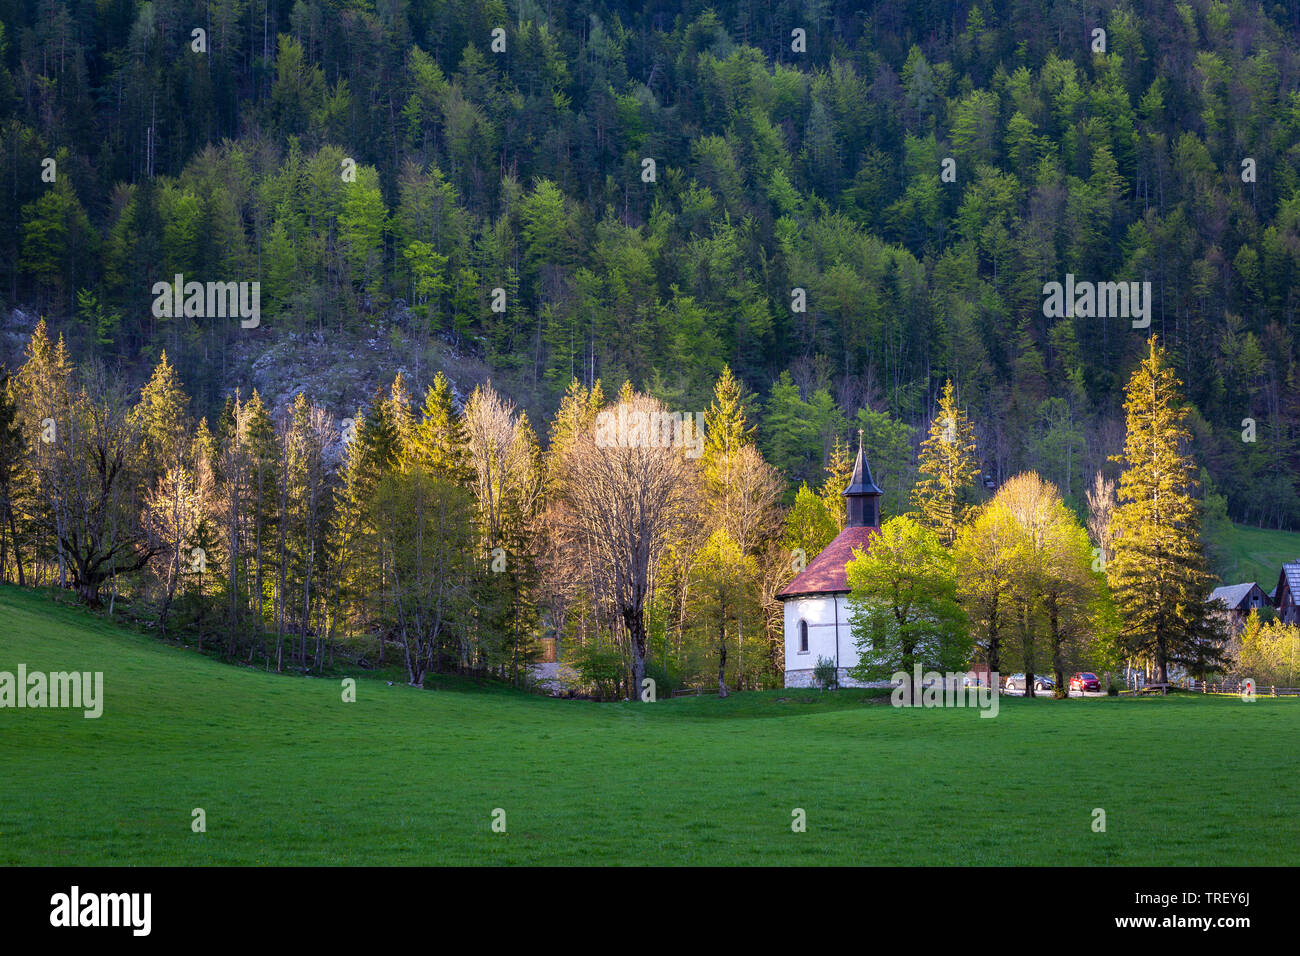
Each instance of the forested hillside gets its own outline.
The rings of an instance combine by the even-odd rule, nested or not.
[[[572,379],[614,391],[626,379],[675,408],[704,410],[725,362],[744,384],[760,447],[791,484],[819,483],[834,441],[863,426],[882,473],[904,497],[943,382],[951,377],[974,426],[982,466],[995,484],[1026,468],[1056,483],[1072,506],[1123,442],[1123,385],[1156,332],[1195,404],[1192,451],[1233,520],[1285,528],[1300,524],[1300,374],[1293,328],[1300,298],[1300,17],[1295,5],[1209,0],[914,2],[619,2],[288,0],[0,0],[0,303],[65,335],[74,359],[94,353],[142,384],[163,352],[211,421],[255,357],[293,333],[318,333],[320,366],[344,343],[377,336],[463,354],[539,421],[550,419]],[[153,284],[178,274],[200,281],[260,281],[262,322],[155,316]],[[1122,318],[1045,317],[1042,286],[1071,274],[1088,281],[1151,282],[1150,330]],[[312,394],[337,421],[357,412]]]

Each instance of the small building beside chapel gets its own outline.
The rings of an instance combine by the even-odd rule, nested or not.
[[[1209,598],[1209,602],[1222,601],[1226,609],[1226,622],[1231,633],[1235,635],[1244,628],[1250,613],[1271,606],[1270,598],[1255,581],[1223,586],[1214,589]]]
[[[867,552],[872,538],[880,531],[880,499],[883,491],[874,483],[859,440],[858,451],[849,485],[844,491],[847,516],[845,528],[799,574],[775,596],[784,602],[785,644],[785,687],[808,687],[814,685],[813,672],[819,657],[835,661],[840,686],[863,686],[848,676],[848,670],[858,663],[859,656],[851,635],[847,599],[850,592],[845,569],[857,552]]]

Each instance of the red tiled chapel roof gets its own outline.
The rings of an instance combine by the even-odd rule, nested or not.
[[[879,532],[879,528],[872,526],[850,526],[841,531],[837,537],[807,565],[805,569],[775,595],[779,599],[784,600],[798,596],[849,592],[845,567],[854,557],[853,551],[867,551],[871,537]]]

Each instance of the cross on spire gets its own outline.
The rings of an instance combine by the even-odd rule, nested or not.
[[[850,482],[843,494],[846,499],[847,527],[875,527],[880,525],[879,500],[883,492],[873,481],[863,448],[864,430],[859,428],[859,447]]]

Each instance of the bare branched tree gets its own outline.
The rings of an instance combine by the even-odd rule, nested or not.
[[[190,461],[180,461],[166,468],[148,498],[149,519],[157,530],[166,566],[161,573],[163,592],[159,614],[160,626],[165,630],[169,610],[175,598],[181,576],[189,568],[193,568],[199,559],[192,551],[192,539],[210,508],[214,490],[211,472],[201,455]]]
[[[81,383],[68,409],[68,427],[55,437],[50,454],[37,459],[42,486],[51,495],[44,512],[71,571],[72,583],[85,603],[98,608],[101,588],[118,575],[139,572],[163,547],[144,506],[140,467],[140,436],[131,418],[128,392],[101,365],[93,362],[82,368]]]
[[[522,419],[512,402],[501,397],[489,384],[475,389],[465,407],[464,425],[467,447],[473,471],[473,490],[478,503],[483,535],[489,548],[497,546],[501,541],[510,504],[524,498],[530,511],[540,491],[539,480],[528,444],[521,435]]]
[[[639,692],[644,678],[647,641],[644,613],[654,587],[654,576],[667,543],[685,515],[693,478],[682,447],[629,432],[611,435],[597,423],[579,432],[567,452],[561,494],[570,547],[587,547],[596,588],[611,603],[626,628],[631,659],[634,692]],[[664,412],[662,404],[647,396],[635,395],[604,411],[615,420],[645,421]]]
[[[1094,544],[1100,549],[1103,562],[1110,556],[1112,543],[1111,520],[1116,504],[1116,481],[1105,477],[1102,471],[1098,470],[1095,475],[1092,486],[1085,491],[1088,509],[1087,528]]]

